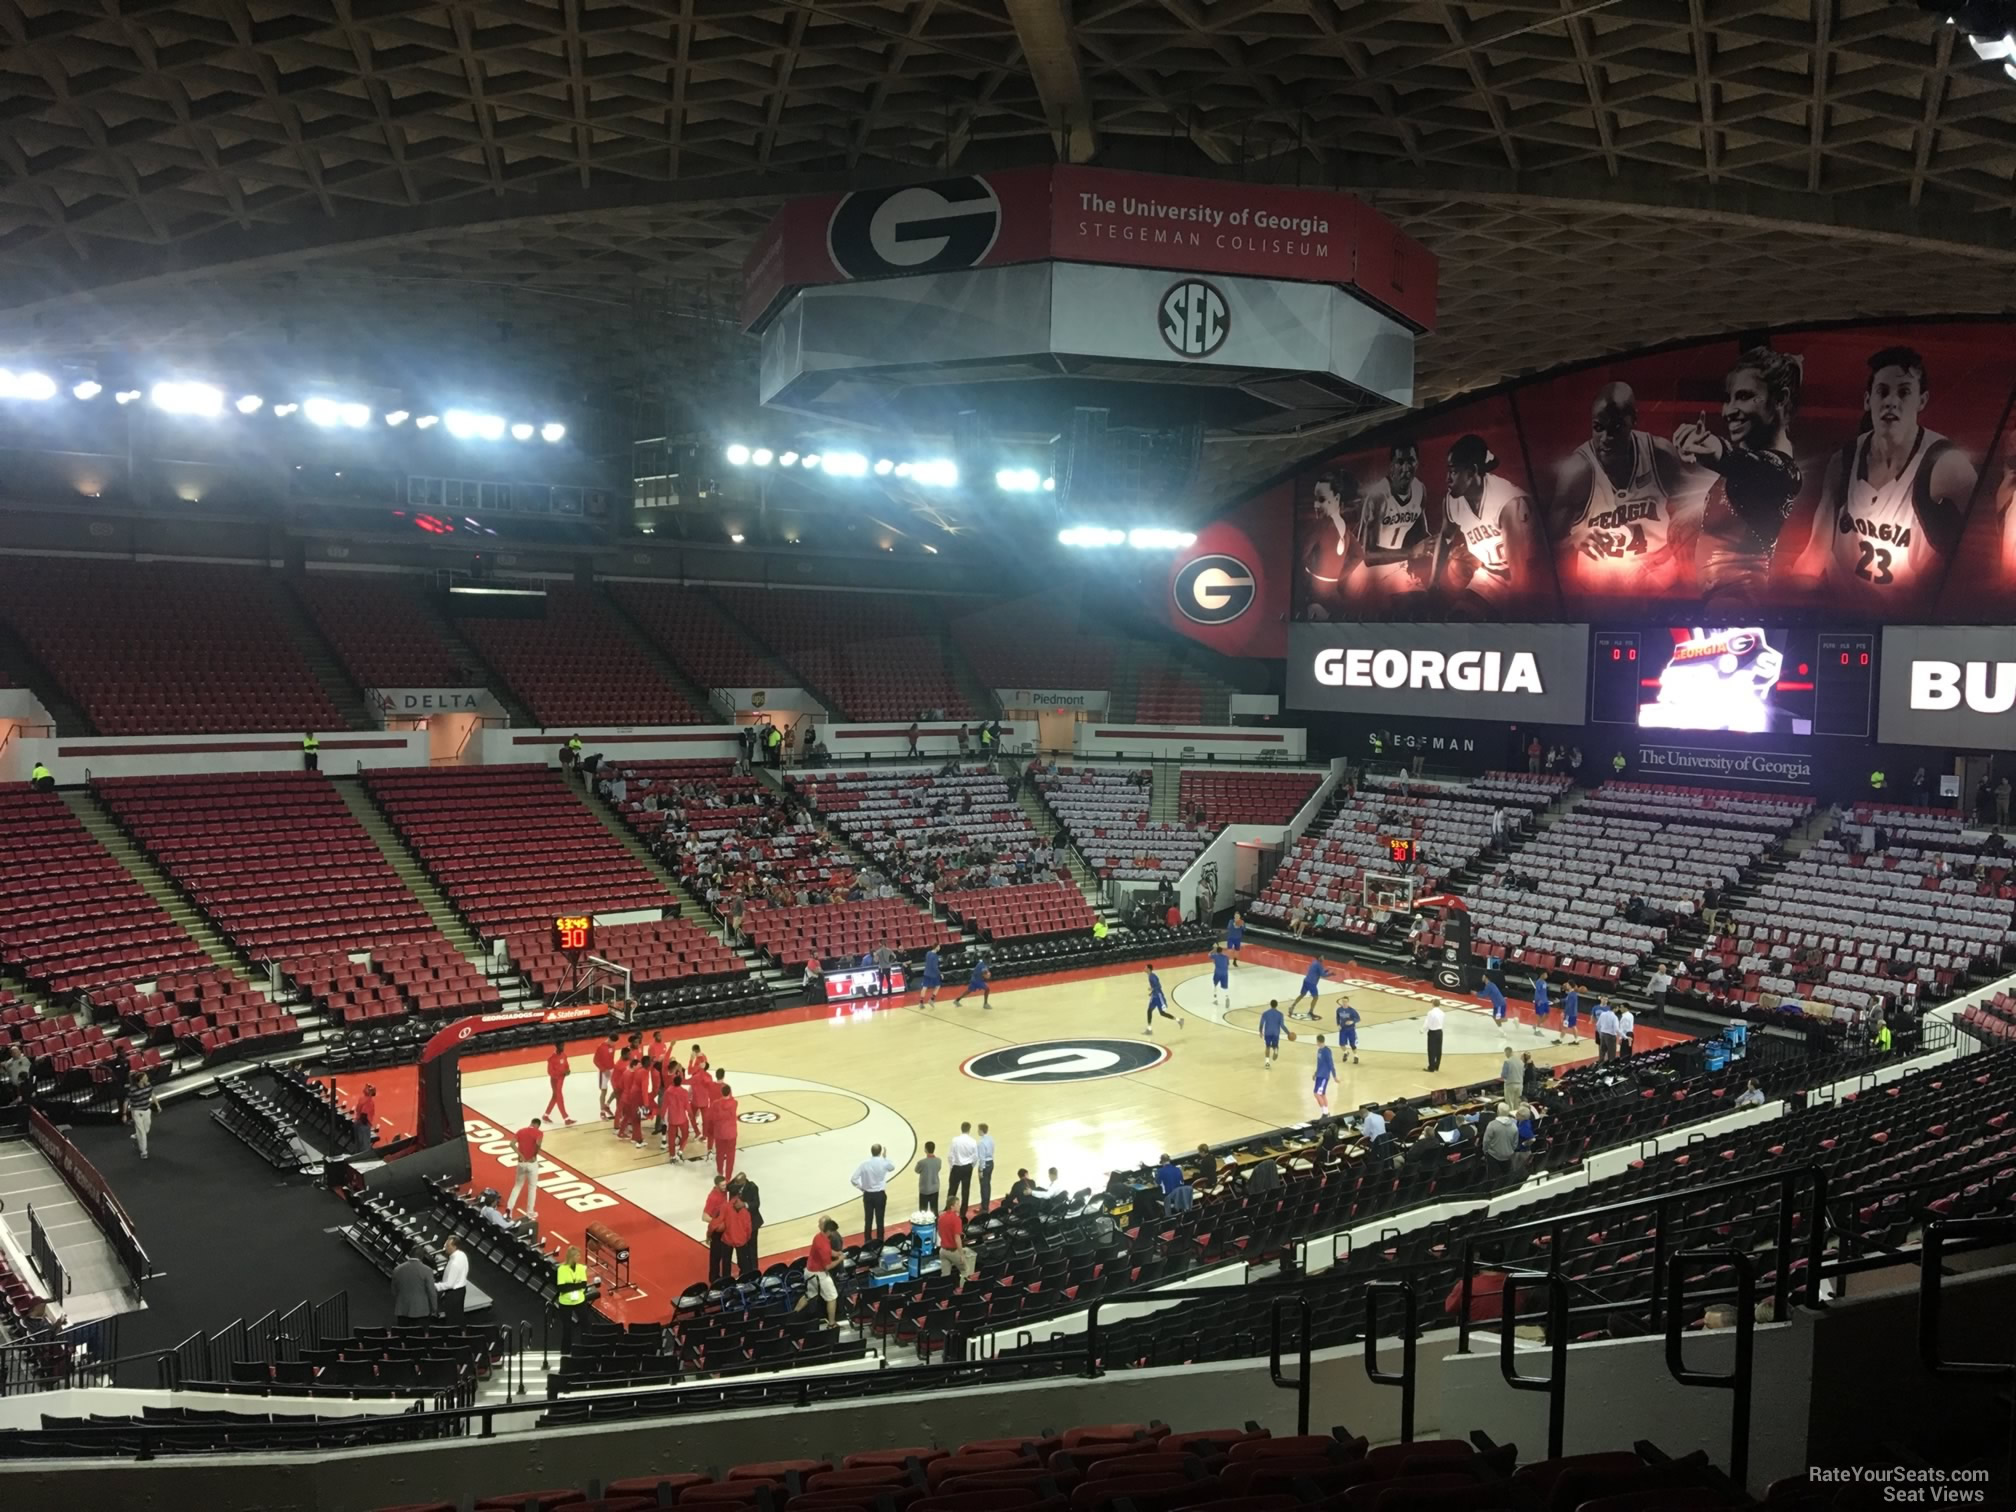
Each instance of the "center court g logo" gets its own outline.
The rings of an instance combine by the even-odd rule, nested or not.
[[[1170,1052],[1162,1046],[1129,1040],[1073,1039],[1038,1042],[984,1052],[965,1061],[960,1068],[965,1074],[979,1079],[1008,1084],[1039,1085],[1107,1079],[1149,1069],[1167,1059]]]
[[[829,251],[836,269],[854,279],[958,270],[977,266],[992,248],[1001,228],[1002,207],[991,185],[981,177],[965,177],[921,185],[857,192],[842,198],[827,228]]]
[[[1253,605],[1256,594],[1256,582],[1252,570],[1237,558],[1222,554],[1206,554],[1186,563],[1176,575],[1173,590],[1176,606],[1185,617],[1199,624],[1220,626],[1237,618]]]

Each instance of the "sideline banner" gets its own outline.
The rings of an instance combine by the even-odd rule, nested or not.
[[[504,711],[497,698],[486,687],[466,688],[374,688],[368,691],[371,706],[382,719],[422,718],[439,713],[468,713],[491,717],[503,717]]]
[[[1108,690],[1021,689],[995,688],[994,692],[1003,709],[1032,709],[1073,710],[1104,713],[1109,707]]]
[[[2016,749],[2016,627],[1885,626],[1879,668],[1878,739],[1885,744],[1940,745],[1972,749]]]

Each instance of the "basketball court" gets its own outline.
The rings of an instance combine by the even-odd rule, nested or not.
[[[1317,1023],[1299,1019],[1275,1069],[1264,1066],[1256,1025],[1269,999],[1293,1000],[1310,955],[1250,945],[1232,977],[1230,1006],[1213,1004],[1208,962],[1200,958],[1156,963],[1180,1025],[1157,1018],[1154,1037],[1144,1034],[1145,968],[1139,964],[1017,981],[955,1007],[950,985],[935,1008],[920,1006],[914,993],[889,1006],[788,1008],[713,1029],[664,1031],[683,1064],[697,1042],[740,1102],[738,1164],[760,1187],[764,1263],[804,1252],[820,1215],[834,1214],[851,1239],[859,1235],[860,1204],[848,1178],[877,1142],[897,1166],[888,1201],[892,1228],[912,1211],[918,1194],[912,1167],[930,1139],[943,1157],[962,1120],[988,1124],[997,1144],[993,1191],[998,1200],[1023,1166],[1042,1184],[1053,1165],[1068,1189],[1103,1186],[1109,1171],[1303,1122],[1320,1114],[1312,1094],[1316,1032],[1334,1042],[1334,1004],[1343,991],[1361,1011],[1359,1063],[1341,1054],[1329,1106],[1336,1113],[1495,1078],[1507,1043],[1549,1065],[1589,1059],[1591,1013],[1583,1013],[1583,1040],[1564,1045],[1534,1034],[1530,1021],[1494,1027],[1484,1005],[1331,957]],[[672,1164],[654,1140],[638,1151],[598,1118],[590,1039],[573,1042],[566,1103],[578,1124],[549,1130],[538,1218],[547,1241],[578,1242],[588,1221],[606,1222],[630,1243],[636,1289],[620,1300],[625,1308],[657,1309],[706,1272],[702,1204],[712,1185],[713,1161]],[[462,1088],[476,1186],[509,1190],[514,1155],[508,1136],[547,1106],[544,1051],[466,1058]],[[414,1095],[409,1072],[375,1072],[388,1133],[410,1128]],[[1441,1071],[1426,1071],[1423,1015],[1436,1003],[1448,1010]]]

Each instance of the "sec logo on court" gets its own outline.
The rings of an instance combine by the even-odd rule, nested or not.
[[[1169,1058],[1169,1050],[1157,1044],[1118,1039],[1076,1038],[1029,1043],[985,1052],[962,1062],[961,1070],[969,1076],[993,1082],[1026,1085],[1040,1085],[1097,1080],[1131,1074],[1154,1067]]]
[[[1256,597],[1256,578],[1251,568],[1235,557],[1221,553],[1202,555],[1184,565],[1174,577],[1173,594],[1178,611],[1193,622],[1206,625],[1221,625],[1236,619],[1250,608]]]

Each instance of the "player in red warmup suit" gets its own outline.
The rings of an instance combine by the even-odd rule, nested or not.
[[[612,1034],[594,1050],[593,1061],[597,1074],[599,1105],[599,1118],[610,1118],[611,1106],[612,1079],[617,1055],[617,1037]]]
[[[557,1108],[565,1125],[572,1126],[576,1121],[568,1115],[564,1100],[564,1082],[571,1068],[564,1045],[555,1044],[547,1065],[551,1094],[544,1114],[549,1117]]]
[[[728,1084],[722,1081],[710,1106],[709,1121],[717,1173],[724,1178],[733,1177],[739,1126],[739,1104]]]
[[[660,1107],[662,1120],[666,1131],[666,1147],[669,1159],[676,1162],[685,1159],[685,1147],[689,1133],[690,1099],[684,1078],[676,1064],[665,1082]]]

